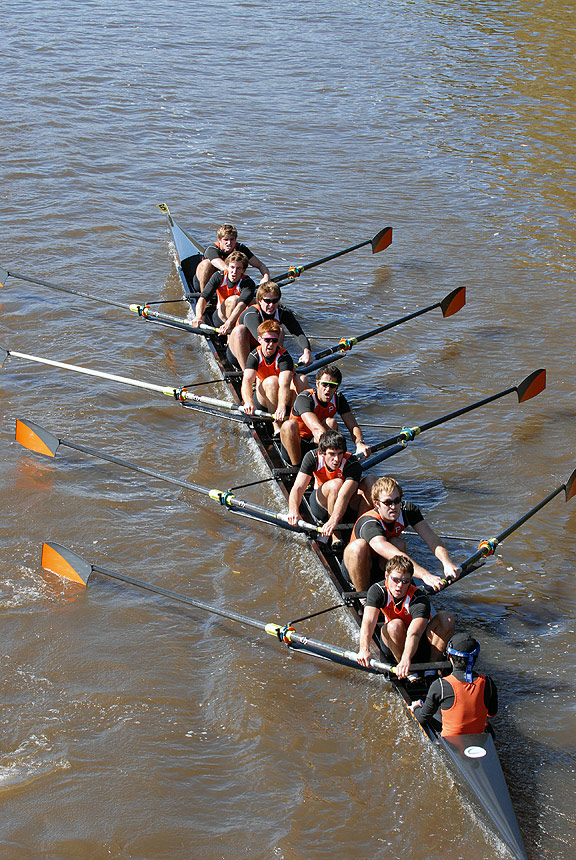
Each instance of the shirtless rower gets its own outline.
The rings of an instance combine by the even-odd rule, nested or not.
[[[478,641],[468,633],[462,632],[453,636],[447,647],[447,654],[452,666],[452,672],[447,676],[434,680],[428,691],[425,702],[418,700],[409,705],[417,720],[423,725],[433,721],[436,714],[440,713],[442,725],[441,736],[452,736],[462,734],[480,734],[488,730],[488,719],[496,715],[498,708],[498,701],[496,685],[490,677],[475,671],[474,667],[480,648]]]
[[[458,568],[452,561],[445,547],[438,536],[426,522],[419,508],[414,503],[402,501],[402,488],[396,480],[390,477],[379,477],[372,487],[373,508],[361,516],[355,524],[350,541],[344,552],[344,564],[355,589],[359,591],[366,591],[372,583],[381,578],[387,560],[398,554],[407,555],[405,542],[399,535],[408,526],[412,527],[442,564],[445,577],[453,581],[457,576]],[[415,577],[436,590],[441,587],[442,578],[429,572],[426,568],[413,561]]]
[[[204,258],[197,267],[195,276],[199,283],[199,290],[203,291],[211,276],[217,271],[224,272],[226,259],[231,252],[239,250],[248,258],[248,264],[258,269],[262,276],[260,283],[265,283],[270,280],[269,270],[261,260],[253,254],[250,248],[242,243],[237,242],[238,231],[232,224],[222,224],[217,231],[217,241],[209,245],[204,252]]]
[[[217,308],[211,316],[211,324],[218,328],[221,335],[228,335],[233,329],[240,316],[253,299],[256,288],[254,281],[245,274],[248,264],[248,259],[245,254],[237,250],[229,254],[225,262],[226,267],[224,271],[217,271],[212,275],[197,301],[192,325],[197,326],[205,322],[205,316],[208,305],[216,298]]]
[[[342,379],[341,370],[335,365],[330,365],[317,371],[315,390],[311,388],[299,393],[294,402],[289,420],[282,425],[281,431],[282,453],[285,460],[295,465],[299,465],[304,453],[317,447],[320,438],[327,429],[338,430],[338,425],[335,416],[339,413],[343,422],[350,433],[356,445],[356,455],[367,456],[370,452],[370,447],[363,441],[363,434],[345,396],[338,392]]]
[[[246,415],[253,414],[255,407],[274,414],[274,433],[279,434],[281,423],[289,412],[292,401],[297,393],[293,385],[294,371],[294,362],[289,354],[279,343],[281,327],[276,320],[265,320],[258,328],[258,347],[249,354],[243,375],[241,393]]]
[[[250,306],[241,315],[239,323],[231,333],[229,340],[229,348],[240,368],[244,369],[248,354],[257,346],[257,329],[262,322],[268,319],[275,319],[282,327],[279,344],[283,347],[284,335],[284,329],[294,336],[297,345],[302,352],[298,360],[299,364],[311,364],[312,356],[309,341],[292,311],[280,304],[281,292],[280,286],[271,280],[258,287],[256,294],[256,304]]]
[[[446,611],[438,612],[432,619],[429,595],[413,584],[414,566],[411,559],[403,554],[390,557],[386,563],[384,579],[372,585],[368,591],[363,612],[358,655],[359,664],[368,668],[371,658],[370,645],[377,622],[382,619],[381,640],[385,658],[389,651],[397,664],[396,673],[399,679],[407,677],[411,680],[416,680],[410,673],[410,663],[433,662],[441,660],[448,641],[454,630],[454,618]]]
[[[294,525],[298,522],[300,504],[312,477],[314,477],[314,489],[310,498],[310,509],[315,518],[323,524],[322,533],[325,537],[332,535],[340,522],[345,521],[349,511],[352,519],[369,509],[371,504],[370,491],[372,478],[362,478],[361,466],[355,455],[347,453],[345,436],[334,430],[328,430],[321,435],[317,449],[306,453],[289,496],[289,506],[288,521]]]

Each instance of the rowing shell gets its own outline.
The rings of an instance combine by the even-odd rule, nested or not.
[[[422,728],[407,707],[407,711],[431,743],[443,753],[456,776],[463,780],[470,794],[482,808],[502,839],[518,860],[528,860],[495,745],[490,734],[441,737],[438,728],[432,724]],[[187,298],[193,305],[198,295],[194,282],[194,272],[202,257],[198,251],[199,245],[168,216],[169,224],[176,252],[178,272]],[[252,435],[286,499],[289,494],[288,480],[282,473],[286,469],[276,444],[270,435],[270,426],[256,420],[251,425]],[[338,557],[328,545],[321,545],[313,538],[307,538],[324,569],[341,596],[349,593],[351,586],[343,574]],[[232,369],[227,362],[224,341],[215,337],[206,339],[235,403],[241,404],[240,388],[241,380],[229,375]],[[391,683],[406,705],[426,695],[428,682],[424,679],[411,683],[392,678]],[[349,603],[349,610],[357,625],[361,624],[358,603]],[[312,517],[304,499],[302,516],[310,521]]]

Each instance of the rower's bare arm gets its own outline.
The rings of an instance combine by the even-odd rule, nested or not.
[[[293,376],[293,372],[288,370],[280,371],[279,378],[278,406],[275,415],[275,419],[280,422],[284,420],[289,413],[289,410],[291,398],[291,383]]]
[[[260,281],[260,284],[266,283],[270,281],[270,273],[268,267],[255,255],[249,260],[249,264],[260,271],[262,277]]]
[[[310,481],[310,476],[300,471],[297,476],[289,496],[288,507],[289,507],[288,520],[291,525],[296,525],[299,518],[299,508],[303,498],[306,489]]]
[[[369,445],[364,442],[363,434],[352,412],[348,412],[341,416],[343,421],[356,445],[356,454],[359,455],[368,456],[371,450]]]
[[[414,529],[441,563],[444,571],[444,575],[450,579],[457,578],[459,568],[452,561],[446,548],[438,536],[424,519],[414,526]],[[440,587],[442,578],[430,573],[426,571],[427,577],[419,577],[428,585],[436,589]]]
[[[252,414],[255,408],[253,398],[253,385],[256,378],[256,371],[251,369],[245,369],[244,372],[241,391],[243,403],[247,414]]]
[[[200,296],[196,303],[193,321],[192,322],[193,325],[198,325],[204,322],[204,316],[207,305],[206,299]]]
[[[399,548],[380,535],[373,538],[369,541],[369,545],[372,550],[383,558],[387,560],[395,556],[401,555],[408,557],[406,553],[402,552]]]
[[[365,607],[363,615],[361,628],[358,655],[358,661],[361,666],[368,667],[371,657],[372,657],[370,647],[371,642],[378,618],[379,610],[375,607]]]
[[[312,362],[312,353],[310,348],[305,348],[299,358],[298,363],[299,364],[307,366]]]
[[[219,327],[220,334],[228,334],[234,327],[240,315],[246,308],[246,303],[238,301],[223,325]]]
[[[321,435],[326,431],[326,426],[322,423],[318,417],[313,411],[312,411],[302,413],[300,417],[304,423],[312,433],[314,438],[315,443],[318,443]]]
[[[418,618],[411,621],[406,633],[406,639],[401,659],[398,663],[396,670],[397,678],[403,678],[409,674],[410,664],[412,659],[418,647],[420,640],[426,629],[428,622],[428,618]]]
[[[358,488],[358,483],[352,479],[348,478],[342,486],[339,493],[331,515],[329,519],[323,527],[322,534],[328,536],[332,534],[345,515],[352,497]]]

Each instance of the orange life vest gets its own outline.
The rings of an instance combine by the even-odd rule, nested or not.
[[[258,346],[256,351],[258,355],[259,361],[258,367],[256,373],[256,378],[260,381],[272,376],[279,376],[280,372],[278,365],[280,359],[287,351],[285,348],[279,347],[272,362],[268,363],[264,357],[260,346]]]
[[[315,489],[330,480],[338,478],[343,478],[343,470],[351,455],[349,452],[345,452],[340,465],[336,470],[330,471],[327,466],[325,460],[324,455],[318,452],[317,457],[318,463],[318,467],[313,473],[315,481],[314,488]]]
[[[486,681],[485,675],[480,674],[470,683],[462,682],[452,674],[442,679],[441,683],[448,681],[454,693],[454,703],[449,709],[441,710],[442,718],[442,736],[447,736],[465,734],[479,734],[485,731],[488,714],[488,710],[484,701],[484,696]]]
[[[310,394],[313,399],[314,405],[312,410],[321,422],[324,423],[328,417],[332,417],[337,413],[336,398],[335,393],[327,404],[321,404],[318,399],[314,389],[306,389],[303,393]],[[313,433],[303,420],[301,416],[295,415],[293,409],[290,418],[297,420],[300,437],[304,439],[312,439]]]
[[[356,526],[359,520],[364,517],[369,516],[379,520],[386,533],[386,539],[400,535],[402,531],[406,528],[401,510],[398,520],[393,523],[385,523],[381,518],[375,509],[371,509],[359,517],[355,524],[350,541],[357,539],[356,530]]]
[[[230,284],[228,281],[228,276],[225,272],[221,285],[216,290],[218,308],[228,298],[231,296],[239,296],[241,292],[242,279],[235,284]]]
[[[396,619],[401,619],[407,628],[413,619],[409,612],[409,606],[412,598],[418,587],[412,584],[409,587],[406,595],[399,606],[397,605],[388,590],[386,589],[387,600],[384,606],[379,609],[384,616],[386,623]]]

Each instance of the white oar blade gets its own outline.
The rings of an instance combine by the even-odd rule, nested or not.
[[[85,586],[92,571],[92,566],[81,557],[69,549],[57,543],[49,542],[43,542],[42,549],[41,564],[43,568],[63,578]]]

